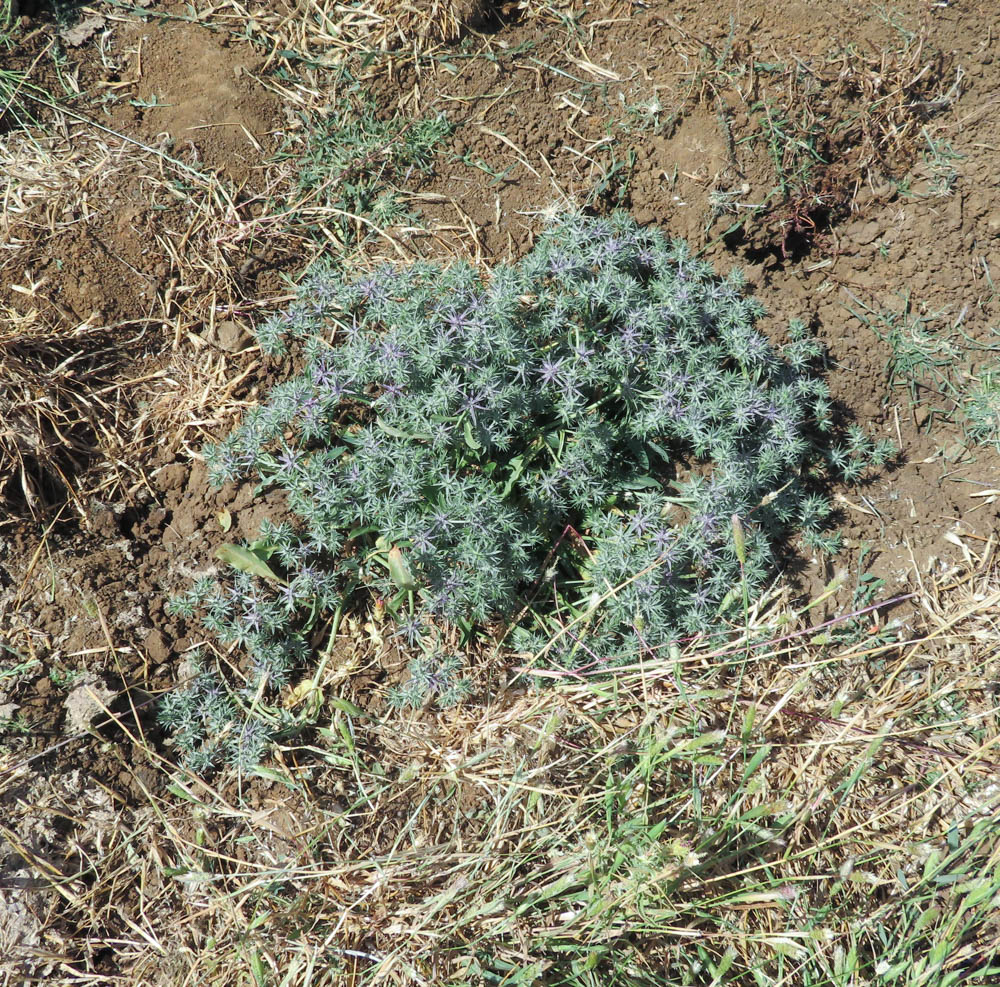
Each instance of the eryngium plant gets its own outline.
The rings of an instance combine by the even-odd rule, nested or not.
[[[304,608],[332,608],[366,585],[400,618],[399,633],[418,646],[432,623],[483,624],[510,619],[522,611],[527,591],[555,577],[558,591],[537,594],[534,628],[556,616],[557,599],[561,624],[583,616],[546,654],[559,663],[605,661],[718,625],[746,583],[752,593],[774,568],[773,546],[792,529],[802,529],[811,545],[832,544],[822,531],[830,506],[812,488],[816,471],[830,465],[850,478],[890,452],[861,436],[833,447],[827,387],[811,370],[821,351],[799,322],[791,325],[788,344],[776,351],[754,327],[763,307],[745,294],[739,273],[720,279],[685,246],[618,213],[605,220],[572,214],[551,225],[524,259],[483,273],[466,264],[385,266],[353,278],[330,266],[311,271],[295,305],[257,327],[262,351],[279,358],[296,339],[305,358],[303,372],[275,388],[229,437],[205,450],[210,479],[218,485],[249,475],[283,489],[300,524],[267,524],[260,535],[268,556],[284,569],[280,589],[253,603],[255,625],[242,636],[276,632],[274,621],[262,628],[262,611],[291,625]],[[215,595],[213,620],[247,621],[246,601]],[[732,515],[742,519],[743,544],[734,551]],[[557,544],[577,546],[573,552],[552,552]]]

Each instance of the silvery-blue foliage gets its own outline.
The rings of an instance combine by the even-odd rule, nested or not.
[[[810,488],[810,476],[825,465],[855,477],[869,461],[883,462],[890,450],[855,435],[843,449],[832,442],[828,388],[811,370],[821,353],[800,322],[790,326],[788,345],[775,350],[754,326],[763,312],[736,272],[720,280],[680,242],[617,213],[605,219],[572,214],[551,225],[522,261],[481,272],[466,264],[383,266],[351,278],[335,267],[318,267],[306,278],[298,302],[257,328],[261,348],[277,358],[295,341],[306,360],[302,372],[281,385],[226,439],[205,451],[210,477],[217,485],[246,476],[283,489],[300,525],[269,525],[262,535],[288,573],[288,584],[278,594],[245,585],[234,596],[205,597],[217,631],[261,649],[260,636],[273,644],[305,604],[333,607],[363,585],[401,611],[401,636],[419,644],[426,622],[490,623],[522,612],[526,592],[551,576],[552,550],[570,528],[574,553],[558,553],[557,591],[534,600],[537,636],[522,635],[522,645],[537,646],[557,627],[576,622],[547,653],[550,662],[608,662],[720,624],[745,578],[751,595],[774,568],[773,545],[791,529],[803,529],[811,545],[833,547],[823,530],[830,506]],[[389,546],[400,553],[416,588],[412,598],[384,559]],[[741,517],[746,548],[742,567],[733,544],[731,516]],[[274,683],[281,679],[281,660],[261,659]]]

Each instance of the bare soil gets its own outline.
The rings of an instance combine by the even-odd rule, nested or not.
[[[829,351],[829,379],[839,415],[899,444],[899,461],[863,487],[835,491],[846,548],[842,558],[789,561],[804,595],[823,585],[839,565],[854,569],[829,614],[849,606],[860,563],[894,595],[963,558],[961,544],[994,538],[999,514],[994,498],[973,496],[998,486],[998,453],[966,445],[946,395],[889,388],[891,348],[852,312],[912,310],[942,332],[958,326],[969,340],[988,346],[998,313],[991,277],[1000,273],[1000,67],[989,39],[1000,31],[998,9],[900,0],[890,25],[865,1],[592,4],[574,40],[555,17],[504,7],[482,26],[415,64],[404,48],[365,69],[380,112],[417,116],[443,110],[456,127],[429,176],[413,175],[406,190],[430,233],[418,238],[420,252],[492,262],[528,251],[545,213],[570,199],[599,211],[618,207],[687,241],[722,273],[738,265],[770,313],[761,328],[777,340],[791,318],[809,322]],[[0,257],[0,320],[36,317],[94,350],[95,390],[108,389],[94,416],[73,430],[72,490],[36,478],[35,517],[17,475],[3,478],[8,510],[0,525],[0,719],[18,716],[28,729],[2,735],[8,763],[29,765],[3,792],[6,845],[0,857],[0,899],[14,931],[1,941],[35,971],[69,969],[114,982],[129,973],[107,943],[129,932],[129,903],[102,901],[86,912],[34,885],[26,860],[45,860],[79,883],[114,840],[100,826],[166,795],[166,775],[149,750],[171,756],[153,717],[152,698],[175,683],[182,660],[202,632],[165,612],[167,598],[213,568],[218,544],[254,534],[261,519],[281,504],[254,497],[251,486],[211,489],[195,453],[203,440],[226,433],[241,406],[285,371],[263,360],[242,331],[289,295],[281,274],[299,271],[302,254],[242,235],[272,193],[269,164],[295,118],[269,79],[279,62],[241,30],[206,26],[187,4],[153,3],[144,16],[116,16],[82,43],[51,48],[59,27],[45,11],[23,21],[18,49],[0,56],[50,91],[78,90],[69,107],[104,130],[72,117],[46,131],[52,112],[37,107],[47,160],[63,163],[45,179],[43,164],[33,164],[41,193],[5,216]],[[759,214],[732,203],[761,203],[777,180],[765,123],[785,112],[789,143],[810,134],[824,162],[789,196]],[[213,194],[148,149],[217,177],[227,194],[232,240],[205,226],[197,197]],[[119,724],[82,736],[70,701],[82,681],[97,698],[95,723],[114,712]],[[358,672],[365,704],[381,709],[379,686],[399,663],[385,656]],[[904,107],[880,124],[870,108],[879,99]],[[26,136],[10,123],[2,138],[7,156]],[[925,79],[904,92],[892,88],[924,69]],[[258,782],[253,797],[266,806],[276,795]],[[791,171],[802,157],[777,148]],[[227,534],[219,524],[222,510],[235,522]],[[946,140],[954,157],[931,153]],[[850,63],[851,46],[871,55]]]

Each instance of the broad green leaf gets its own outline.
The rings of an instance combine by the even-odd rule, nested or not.
[[[384,422],[381,418],[376,418],[376,424],[381,430],[392,437],[403,439],[418,441],[428,441],[433,437],[429,434],[417,433],[407,433],[393,427]]]
[[[478,443],[473,435],[470,421],[467,418],[464,423],[464,431],[466,443],[472,451],[476,452],[480,451],[482,447],[480,443]]]
[[[417,589],[418,585],[400,549],[397,545],[389,551],[387,557],[387,563],[390,576],[395,585],[401,589],[409,592]]]
[[[329,701],[330,705],[352,716],[359,717],[367,717],[367,714],[359,707],[345,699],[338,697],[331,697]]]
[[[216,552],[217,557],[238,570],[247,572],[269,581],[280,583],[286,582],[278,577],[262,558],[254,552],[246,548],[230,543],[226,543],[219,547]]]
[[[619,483],[619,488],[630,490],[657,489],[661,488],[661,483],[652,477],[648,476],[641,476],[632,480]]]

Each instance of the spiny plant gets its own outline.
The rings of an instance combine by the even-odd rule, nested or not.
[[[461,677],[461,671],[465,663],[463,655],[428,653],[411,661],[408,667],[409,679],[405,684],[392,688],[388,694],[388,701],[394,708],[419,707],[426,703],[435,702],[441,709],[456,705],[469,694],[471,687],[469,681]]]
[[[247,477],[284,490],[297,522],[264,523],[257,542],[228,555],[241,569],[228,589],[205,579],[173,604],[177,613],[201,612],[223,641],[247,646],[254,666],[246,689],[258,696],[286,682],[318,614],[339,610],[362,589],[374,594],[397,621],[397,633],[415,648],[435,654],[435,628],[516,625],[516,643],[560,666],[611,665],[622,656],[664,647],[681,635],[712,630],[774,571],[776,543],[797,528],[812,547],[837,547],[824,528],[831,511],[815,481],[831,468],[855,479],[869,462],[884,463],[892,449],[855,430],[843,445],[833,442],[828,389],[812,370],[821,353],[801,322],[791,324],[788,343],[776,351],[754,327],[763,307],[746,293],[738,271],[721,280],[683,244],[616,212],[607,219],[572,213],[552,224],[522,261],[483,272],[467,264],[383,266],[357,276],[327,263],[306,276],[298,302],[256,327],[261,350],[278,359],[297,347],[305,368],[273,390],[228,437],[204,450],[209,478],[216,486]],[[421,680],[449,679],[440,696],[452,699],[457,666],[430,658],[405,697],[415,705]],[[544,580],[557,588],[547,605],[534,601],[525,622],[526,601]]]
[[[275,734],[274,724],[269,726],[264,717],[251,715],[250,707],[256,697],[250,689],[235,690],[217,673],[204,665],[201,653],[197,652],[188,659],[193,673],[183,690],[169,692],[163,698],[159,711],[160,722],[173,732],[175,742],[184,753],[187,766],[194,771],[204,774],[223,762],[244,770],[250,770],[264,758]]]

